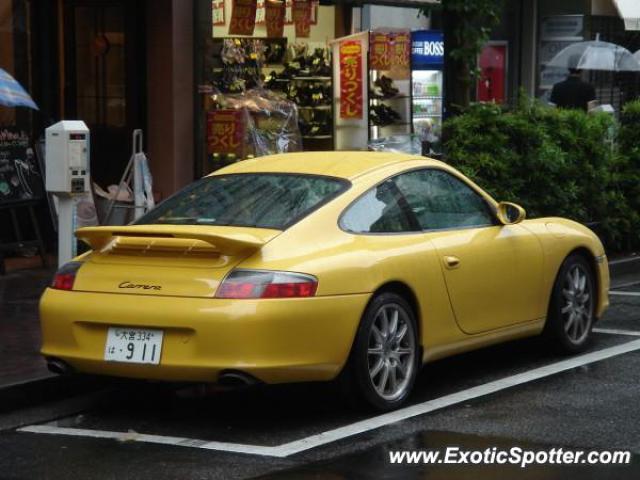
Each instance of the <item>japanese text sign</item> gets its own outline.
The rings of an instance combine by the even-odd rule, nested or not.
[[[361,41],[343,41],[339,47],[340,75],[340,118],[347,119],[361,119],[363,115],[363,81],[362,77],[363,59],[363,49]]]
[[[284,0],[266,0],[265,6],[266,10],[265,18],[266,18],[267,37],[272,38],[278,38],[284,36],[285,6]]]
[[[229,30],[229,35],[253,35],[255,27],[256,18],[257,0],[233,0],[233,4],[232,13]]]
[[[239,110],[216,110],[207,112],[207,135],[208,153],[214,153],[227,154],[232,153],[236,154],[239,158],[243,158],[244,132],[243,111]]]

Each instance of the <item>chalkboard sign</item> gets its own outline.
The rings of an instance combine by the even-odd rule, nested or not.
[[[7,128],[0,128],[0,206],[13,203],[40,199],[43,195],[44,190],[43,179],[34,151],[30,144],[28,135],[23,131]]]

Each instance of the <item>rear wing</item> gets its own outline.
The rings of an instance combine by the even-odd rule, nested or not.
[[[202,242],[207,250],[229,255],[234,255],[244,251],[258,250],[281,232],[277,230],[244,227],[201,226],[187,225],[133,225],[131,226],[115,226],[87,227],[79,229],[75,233],[77,238],[85,242],[95,251],[100,251],[118,243],[125,243],[129,248],[140,249],[151,248],[155,245],[164,249],[171,249],[171,245],[180,240],[184,240],[180,243],[184,248],[185,242],[191,240],[195,248],[202,248]]]

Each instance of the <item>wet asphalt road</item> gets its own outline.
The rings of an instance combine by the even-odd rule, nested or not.
[[[283,458],[123,440],[38,434],[9,430],[0,432],[0,479],[127,479],[217,478],[226,479],[260,477],[265,478],[305,479],[496,478],[550,479],[563,478],[600,479],[640,479],[640,350],[636,350],[378,428]],[[372,414],[354,411],[344,405],[329,385],[299,385],[221,393],[191,389],[176,391],[155,386],[129,384],[112,386],[83,412],[61,418],[57,405],[45,410],[44,425],[98,431],[129,432],[132,440],[137,432],[162,436],[266,446],[277,446],[369,418]],[[634,453],[631,466],[602,467],[584,466],[562,467],[468,466],[435,465],[403,466],[389,464],[388,450],[439,448],[454,445],[471,448],[506,447],[601,449],[623,448]],[[498,346],[430,364],[421,373],[410,403],[417,404],[566,359],[548,352],[539,340],[533,339]],[[640,333],[640,296],[613,295],[611,308],[597,328]],[[591,352],[639,340],[639,336],[596,332]],[[625,287],[625,292],[640,292],[640,283]],[[625,280],[640,282],[640,275]]]

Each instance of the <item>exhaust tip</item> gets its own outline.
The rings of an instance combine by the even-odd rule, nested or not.
[[[73,368],[68,364],[62,360],[55,358],[47,358],[46,361],[48,370],[54,373],[61,375],[68,375],[73,373]]]
[[[237,371],[227,371],[221,373],[218,378],[218,384],[225,387],[239,388],[252,386],[260,383],[256,378],[243,372]]]

